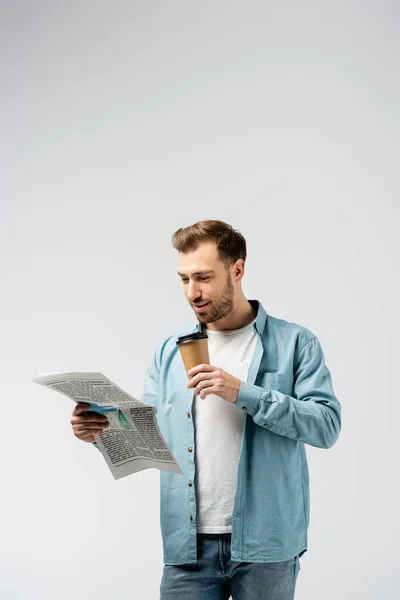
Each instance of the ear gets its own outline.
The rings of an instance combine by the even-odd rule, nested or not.
[[[244,274],[245,270],[245,264],[243,260],[244,259],[237,259],[233,266],[233,276],[236,281],[240,281],[242,278]]]

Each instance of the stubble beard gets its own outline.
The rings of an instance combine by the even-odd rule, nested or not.
[[[220,298],[216,300],[210,301],[210,306],[206,314],[201,314],[197,313],[196,315],[200,323],[204,325],[215,322],[227,316],[232,310],[234,306],[234,288],[231,277],[229,272],[225,288]]]

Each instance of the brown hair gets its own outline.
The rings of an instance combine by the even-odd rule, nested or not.
[[[201,242],[205,242],[212,241],[216,242],[217,247],[220,258],[227,266],[239,259],[246,261],[247,252],[246,247],[246,241],[242,234],[231,226],[222,221],[214,220],[202,220],[192,225],[184,228],[179,229],[172,235],[172,245],[177,251],[185,253],[191,251],[196,250]]]

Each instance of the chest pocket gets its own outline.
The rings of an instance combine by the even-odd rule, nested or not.
[[[279,373],[266,372],[262,373],[259,373],[257,379],[256,384],[266,390],[273,389],[285,394],[289,395],[293,395],[293,374],[289,373]]]

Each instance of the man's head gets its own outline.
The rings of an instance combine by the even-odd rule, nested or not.
[[[203,324],[213,323],[225,317],[231,313],[238,301],[243,301],[241,282],[244,272],[246,256],[246,242],[241,233],[222,221],[208,220],[203,220],[195,224],[178,230],[172,235],[172,244],[179,252],[179,266],[178,273],[181,277],[185,294],[189,302],[194,309],[198,320]],[[206,303],[204,309],[199,307]]]

